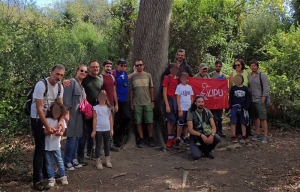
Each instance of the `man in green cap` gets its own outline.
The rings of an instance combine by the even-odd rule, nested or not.
[[[205,63],[201,63],[199,67],[199,73],[195,74],[194,77],[201,78],[210,78],[209,74],[208,73],[208,67]]]

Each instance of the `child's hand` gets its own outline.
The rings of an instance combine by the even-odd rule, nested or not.
[[[110,136],[111,138],[114,134],[114,131],[112,130],[110,130]]]
[[[91,138],[95,138],[96,134],[96,131],[93,131],[91,134]]]
[[[179,117],[183,117],[183,111],[180,110],[178,113]]]
[[[171,111],[169,106],[166,106],[166,113],[170,113],[170,111]]]

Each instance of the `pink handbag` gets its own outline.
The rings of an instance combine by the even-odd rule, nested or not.
[[[93,115],[93,109],[91,103],[90,105],[86,99],[85,99],[83,100],[82,101],[79,106],[79,108],[81,112],[82,114],[83,112],[83,115],[90,117],[94,116]]]

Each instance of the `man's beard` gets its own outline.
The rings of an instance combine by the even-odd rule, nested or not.
[[[218,73],[222,70],[216,70],[217,73],[218,71]]]
[[[203,109],[205,107],[202,105],[196,107],[199,109]]]

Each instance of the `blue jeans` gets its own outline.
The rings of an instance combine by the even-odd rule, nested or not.
[[[53,160],[53,158],[58,168],[58,171],[61,177],[64,176],[65,176],[65,169],[62,157],[61,156],[61,150],[57,150],[55,151],[45,151],[46,163],[46,167],[49,179],[50,178],[54,178],[55,176],[55,172],[53,164],[54,163]]]
[[[67,140],[65,146],[64,159],[64,163],[66,164],[71,163],[73,159],[76,159],[78,142],[79,138],[77,137],[67,137]]]
[[[204,143],[204,142],[201,137],[192,135],[190,142],[190,147],[191,155],[194,160],[196,160],[200,158],[202,153],[207,154],[211,152],[221,140],[219,135],[215,133],[213,143],[208,145]],[[198,142],[202,145],[198,146],[196,145],[197,141]]]

